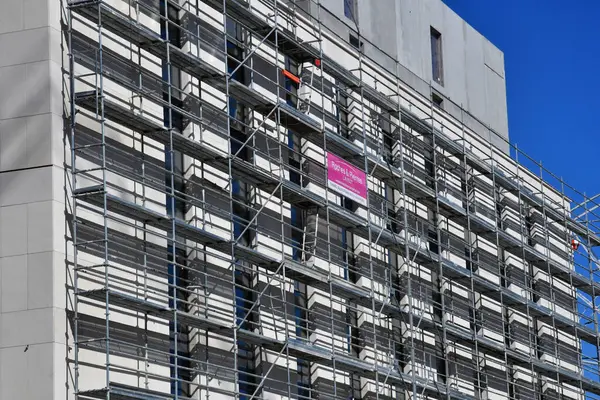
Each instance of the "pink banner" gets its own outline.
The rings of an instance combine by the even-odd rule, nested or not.
[[[333,190],[365,206],[367,205],[367,186],[366,173],[342,159],[330,153],[327,153],[328,181],[328,187]]]

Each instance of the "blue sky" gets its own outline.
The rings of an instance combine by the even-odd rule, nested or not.
[[[458,14],[505,53],[509,123],[509,133],[511,140],[533,158],[542,161],[544,166],[580,191],[592,195],[600,192],[600,170],[598,160],[600,156],[600,39],[600,0],[443,0]]]

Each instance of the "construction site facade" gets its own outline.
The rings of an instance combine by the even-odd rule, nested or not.
[[[0,399],[294,399],[336,399],[577,400],[600,399],[599,326],[596,298],[600,293],[595,248],[600,246],[596,198],[588,198],[509,143],[503,54],[439,0],[67,0],[14,0],[0,30]]]

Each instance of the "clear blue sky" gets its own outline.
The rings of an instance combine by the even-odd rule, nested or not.
[[[541,160],[547,168],[581,191],[591,195],[600,192],[600,67],[600,0],[444,0],[453,10],[504,52],[507,84],[509,127],[510,139],[536,160]]]

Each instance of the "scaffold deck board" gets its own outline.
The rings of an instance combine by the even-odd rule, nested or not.
[[[156,132],[164,132],[166,128],[157,123],[153,123],[146,117],[136,114],[117,104],[105,99],[103,103],[99,92],[93,90],[75,94],[75,103],[91,112],[100,114],[104,105],[104,113],[113,121],[129,129],[134,130],[143,134],[150,134]]]
[[[180,395],[178,396],[150,390],[143,388],[124,385],[114,383],[110,383],[109,387],[107,388],[79,392],[79,398],[90,399],[106,399],[110,394],[110,398],[114,400],[172,400],[176,398],[183,400],[189,400],[189,398]]]
[[[583,380],[583,375],[578,375],[557,366],[553,366],[514,350],[509,349],[503,344],[461,328],[443,325],[423,317],[417,312],[412,316],[417,319],[422,327],[441,331],[444,327],[448,335],[458,341],[463,341],[469,343],[477,342],[481,347],[490,353],[502,358],[506,355],[512,362],[518,365],[524,365],[533,364],[538,372],[552,378],[559,376],[559,381],[569,383],[577,376]],[[286,268],[296,273],[296,278],[303,282],[317,282],[316,287],[326,287],[330,284],[335,293],[367,307],[374,306],[383,312],[393,315],[400,316],[406,319],[411,313],[404,307],[398,306],[372,298],[368,290],[362,289],[351,283],[337,278],[327,276],[314,270],[310,271],[303,265],[294,261],[285,261]],[[172,321],[174,311],[167,307],[112,290],[99,289],[80,293],[78,294],[101,302],[106,302],[107,294],[110,303]],[[224,334],[233,328],[226,325],[221,322],[207,319],[177,311],[177,320],[186,325]],[[241,329],[237,331],[238,337],[253,343],[267,347],[275,351],[281,351],[284,342]],[[372,365],[336,354],[334,358],[346,362],[346,370],[365,372],[365,368],[373,368]],[[528,305],[537,317],[554,317],[552,311],[532,303]],[[309,350],[312,355],[303,353],[298,355],[304,357],[322,356],[324,351],[313,346],[307,347],[299,342],[304,352]],[[588,340],[595,337],[594,333],[580,325],[575,333],[582,334],[584,339]],[[600,385],[588,379],[585,383],[591,391],[600,391]],[[568,325],[576,327],[577,322],[571,321]],[[513,294],[512,298],[515,302],[518,296]],[[272,265],[269,269],[273,270],[276,266]],[[503,288],[504,295],[509,294]],[[374,374],[374,369],[368,371]],[[521,302],[528,302],[523,298]],[[403,378],[398,374],[398,379]],[[264,254],[260,257],[265,259]]]
[[[328,276],[321,272],[306,267],[300,263],[289,260],[284,262],[286,268],[294,272],[297,279],[308,284],[312,283],[324,289],[331,285],[333,291],[338,295],[367,307],[374,305],[379,310],[390,315],[402,316],[408,319],[409,312],[406,308],[372,298],[370,292],[342,279]],[[469,342],[476,341],[483,348],[499,356],[506,354],[513,362],[524,365],[534,363],[539,371],[547,376],[552,377],[558,374],[566,381],[571,380],[573,374],[563,369],[552,366],[505,347],[505,345],[459,328],[445,326],[448,334],[458,340]],[[167,319],[171,318],[172,311],[166,307],[117,292],[109,291],[110,303],[119,305]],[[504,289],[499,289],[492,284],[479,277],[473,276],[474,281],[478,281],[481,285],[491,289],[486,295],[493,293],[511,298],[514,303],[526,304],[537,318],[545,318],[556,317],[552,311],[536,304]],[[225,325],[215,322],[199,321],[197,317],[182,315],[178,318],[182,323],[217,332],[229,328]],[[585,340],[593,342],[596,336],[593,331],[570,320],[563,321],[570,332],[577,334]],[[250,332],[241,332],[247,340],[270,346],[278,352],[282,343]],[[82,296],[105,302],[107,290],[102,289],[93,291],[81,293]],[[418,319],[423,327],[439,330],[444,329],[441,325],[421,316],[417,313],[413,316]],[[269,269],[273,271],[279,264],[277,260],[272,259]],[[257,256],[264,260],[270,259],[256,251]],[[494,295],[490,297],[500,299]],[[595,390],[600,390],[600,386]]]
[[[136,210],[129,210],[132,205],[108,194],[108,199],[114,204],[115,208],[109,208],[128,216],[134,216],[146,222],[154,222],[156,227],[167,231],[171,228],[165,216],[154,213],[146,214],[141,206],[135,206]],[[330,216],[343,226],[365,238],[369,237],[369,229],[365,220],[338,206],[330,205],[329,210]],[[204,231],[186,224],[178,220],[176,228],[178,232],[191,239],[207,244],[212,243],[215,248],[226,251],[229,245],[226,241],[213,235],[208,234]],[[248,261],[264,267],[265,263],[271,265],[277,265],[282,261],[269,258],[259,252],[240,245],[236,245],[236,251]],[[389,248],[393,248],[400,254],[405,254],[405,243],[403,239],[396,236],[388,230],[383,228],[380,232],[374,233],[383,245]],[[439,261],[438,256],[409,242],[408,246],[412,253],[417,256],[417,260],[425,265],[431,265],[433,269]],[[485,280],[478,276],[474,281],[476,288],[489,295],[499,293],[498,289],[484,284]],[[95,205],[101,207],[102,203],[101,192],[97,190],[87,189],[88,196],[93,195]],[[456,268],[449,261],[443,261],[444,273],[456,274],[460,267]],[[589,329],[579,329],[580,334],[587,340],[591,342],[593,337]],[[514,247],[513,251],[519,256],[520,247]],[[562,270],[557,264],[551,263],[555,270]],[[544,258],[540,255],[536,260],[545,263]],[[560,324],[561,327],[568,328],[568,325]],[[585,282],[582,276],[578,281]],[[573,272],[570,277],[577,276]],[[593,286],[589,285],[591,289],[596,290]]]
[[[410,375],[398,372],[393,366],[386,368],[382,366],[376,366],[368,362],[342,354],[332,353],[329,349],[296,339],[290,339],[284,341],[264,336],[258,333],[228,325],[220,321],[190,314],[182,311],[170,309],[168,307],[110,289],[98,289],[78,293],[78,295],[104,303],[108,297],[110,304],[123,307],[135,311],[148,314],[171,321],[175,320],[188,326],[207,330],[231,338],[236,338],[279,352],[285,350],[286,345],[291,355],[325,365],[334,365],[341,370],[348,372],[358,372],[368,378],[383,382],[390,382],[404,385],[408,388],[412,386],[413,379]],[[424,379],[416,377],[415,382],[420,389],[426,391],[437,391],[441,386],[434,387]]]
[[[464,268],[458,267],[446,260],[442,260],[442,266],[444,273],[451,277],[457,278],[472,279],[477,290],[491,297],[499,300],[507,297],[500,297],[501,293],[516,302],[524,306],[529,306],[534,311],[541,308],[521,297],[511,293],[507,289],[499,288],[482,278],[474,275]],[[107,193],[107,199],[110,205],[109,209],[114,210],[126,216],[148,223],[154,223],[155,227],[169,231],[171,227],[169,220],[166,216],[150,211],[142,207],[120,199]],[[400,254],[404,254],[407,244],[413,256],[418,256],[417,260],[422,264],[434,269],[439,261],[437,255],[410,242],[406,244],[402,238],[396,237],[387,230],[381,230],[379,240],[388,247],[392,247]],[[176,225],[177,232],[192,240],[209,245],[220,251],[227,251],[232,248],[229,242],[215,235],[210,234],[203,230],[177,220]],[[258,251],[236,243],[233,248],[234,252],[249,262],[270,269],[277,268],[283,260],[277,260]],[[100,186],[74,192],[75,196],[91,199],[91,203],[99,207],[103,205],[103,193]],[[564,321],[560,325],[561,329],[573,330],[569,326],[575,324],[578,335],[588,341],[593,342],[595,336],[589,328],[584,327],[573,321],[568,324]],[[555,314],[549,310],[539,316],[550,317]],[[367,226],[363,219],[356,216],[355,222],[362,221],[363,226]],[[356,226],[352,229],[358,233],[362,233]]]

